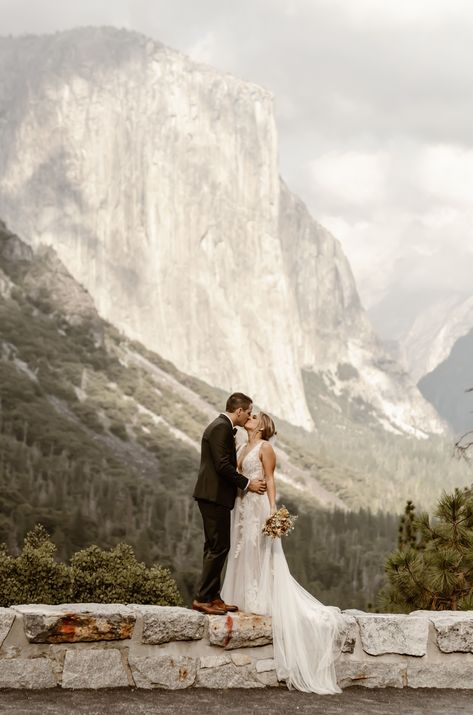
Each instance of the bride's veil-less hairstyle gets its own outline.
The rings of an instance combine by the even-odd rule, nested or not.
[[[263,440],[269,441],[277,434],[274,422],[272,418],[267,414],[261,411],[258,416],[258,422],[259,426],[258,428],[261,432],[261,436]]]

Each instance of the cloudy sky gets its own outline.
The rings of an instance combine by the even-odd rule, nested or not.
[[[354,269],[362,299],[383,335],[397,338],[431,302],[455,294],[473,295],[473,3],[469,0],[189,0],[42,0],[0,0],[0,34],[40,33],[82,25],[108,24],[139,30],[204,62],[265,86],[273,92],[280,137],[280,171],[292,189],[306,201],[314,216],[340,239]]]

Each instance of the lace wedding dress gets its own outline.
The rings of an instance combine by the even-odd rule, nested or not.
[[[325,606],[299,585],[291,575],[285,557],[280,538],[273,539],[260,533],[270,513],[268,496],[247,491],[238,495],[232,512],[231,533],[231,544],[223,587],[221,592],[224,602],[237,604],[242,611],[272,616],[273,643],[276,672],[279,680],[285,680],[288,687],[307,692],[326,694],[340,693],[335,674],[335,661],[341,651],[344,623],[339,609]],[[262,442],[258,442],[245,456],[239,470],[250,479],[261,477],[263,473],[260,452]]]

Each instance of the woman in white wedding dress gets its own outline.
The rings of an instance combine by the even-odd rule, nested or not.
[[[344,628],[343,618],[338,608],[325,606],[299,585],[291,575],[285,557],[280,538],[272,538],[262,534],[262,529],[268,517],[276,511],[276,491],[274,475],[277,457],[269,440],[275,433],[274,421],[267,415],[261,412],[249,420],[245,426],[249,440],[237,450],[239,471],[252,480],[264,476],[267,486],[267,495],[239,491],[232,514],[231,533],[231,544],[222,592],[222,599],[228,603],[236,603],[242,611],[272,616],[274,658],[278,680],[284,680],[289,688],[321,694],[341,693],[336,679],[335,662],[341,651]]]

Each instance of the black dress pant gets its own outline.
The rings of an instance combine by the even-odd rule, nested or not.
[[[196,600],[200,602],[208,602],[220,597],[221,575],[230,546],[230,509],[212,502],[199,499],[198,504],[202,517],[205,537],[203,563],[202,575],[197,589]]]

